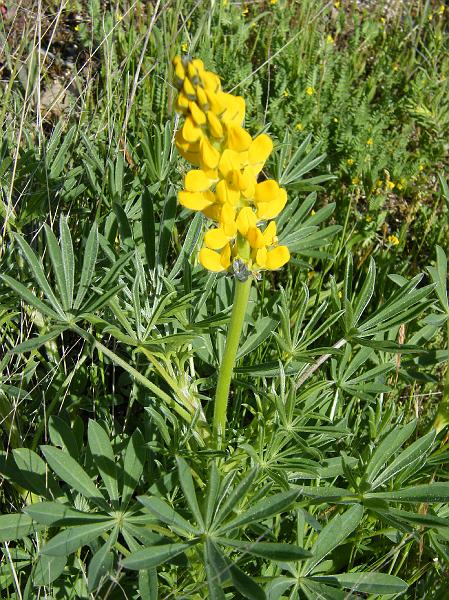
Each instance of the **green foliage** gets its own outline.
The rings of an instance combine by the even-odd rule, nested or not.
[[[98,1],[69,3],[75,22],[57,2],[48,2],[39,25],[25,18],[1,21],[5,55],[0,162],[0,419],[3,443],[1,454],[0,596],[16,600],[35,598],[249,598],[266,599],[445,598],[449,543],[448,426],[449,416],[447,251],[449,192],[446,180],[448,119],[448,37],[440,4],[364,9],[361,4],[281,1],[256,3],[218,2],[116,3],[108,8]],[[221,75],[224,87],[246,97],[246,127],[254,135],[265,129],[278,139],[268,169],[288,191],[289,203],[279,219],[279,238],[294,254],[288,268],[265,276],[253,286],[228,409],[227,447],[211,450],[212,405],[232,299],[232,280],[203,271],[196,258],[204,227],[203,218],[178,208],[176,198],[186,166],[174,151],[170,59],[184,46]],[[45,100],[45,92],[62,77],[62,68],[69,69],[66,101]],[[56,50],[74,41],[82,53],[73,64]],[[63,30],[71,39],[47,45],[46,29],[55,39]]]

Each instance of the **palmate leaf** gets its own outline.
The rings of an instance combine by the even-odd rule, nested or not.
[[[9,541],[23,538],[40,529],[41,527],[35,523],[29,515],[18,513],[20,514],[10,514],[0,515],[0,542]]]
[[[408,503],[417,503],[426,502],[430,503],[443,502],[449,502],[449,483],[439,482],[434,482],[436,483],[418,485],[405,488],[388,492],[369,492],[364,494],[365,499],[371,499],[373,498]]]
[[[86,525],[82,525],[68,528],[57,534],[48,541],[43,547],[40,553],[52,556],[67,556],[74,552],[80,547],[88,544],[116,525],[116,520],[110,520],[101,522],[94,524],[90,523]]]
[[[367,465],[365,472],[366,481],[370,483],[375,479],[382,469],[382,468],[395,453],[409,438],[413,433],[416,428],[417,420],[413,420],[402,428],[395,427],[390,432],[377,447]]]
[[[199,540],[195,540],[187,543],[177,543],[156,545],[132,553],[122,561],[123,566],[129,569],[134,570],[150,569],[158,566],[171,560],[199,542]]]
[[[91,419],[88,425],[88,437],[89,447],[96,467],[102,479],[108,493],[109,497],[112,501],[118,501],[119,496],[118,491],[117,472],[113,450],[107,434],[101,425],[95,421]]]
[[[331,521],[327,524],[319,534],[311,550],[313,557],[309,559],[304,563],[303,572],[306,575],[312,572],[315,567],[331,552],[338,546],[343,543],[347,538],[357,527],[363,515],[363,507],[359,504],[355,504],[342,514],[334,516]]]
[[[14,239],[19,245],[30,267],[33,276],[36,282],[47,298],[55,312],[59,315],[59,319],[65,320],[66,316],[62,307],[55,295],[46,277],[42,266],[34,252],[24,238],[18,234],[14,234]]]
[[[361,592],[375,594],[400,594],[404,592],[408,589],[408,584],[398,577],[387,574],[372,572],[354,572],[325,576],[315,576],[311,578],[315,581],[321,582],[331,586],[335,586],[340,588],[349,589],[355,592]]]

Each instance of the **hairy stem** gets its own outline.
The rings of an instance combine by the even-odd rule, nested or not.
[[[218,448],[222,446],[225,436],[227,406],[231,381],[247,306],[251,285],[251,277],[244,281],[235,280],[234,297],[232,312],[227,334],[226,343],[219,372],[215,399],[213,427],[214,437],[215,442]]]

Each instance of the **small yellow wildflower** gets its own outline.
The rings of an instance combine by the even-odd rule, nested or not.
[[[270,0],[270,4],[272,5],[276,5],[278,1],[279,0]]]
[[[424,169],[424,166],[425,165],[421,164],[419,166],[419,170],[421,173]]]
[[[354,159],[350,158],[348,158],[346,162],[348,166],[352,166],[354,163]]]
[[[183,53],[187,53],[188,51],[189,46],[187,42],[184,42],[183,44],[182,42],[181,49]]]
[[[402,190],[404,189],[404,185],[403,187],[402,183],[398,183],[396,187],[397,187],[398,190]]]
[[[446,8],[445,5],[440,5],[439,10],[438,8],[438,12],[441,16],[444,13]]]
[[[335,44],[334,43],[334,37],[333,39],[332,35],[328,34],[326,38],[326,41],[331,45]]]
[[[341,299],[343,296],[341,289],[339,292],[338,290],[338,297]]]
[[[381,179],[377,179],[376,182],[376,187],[380,188],[382,185],[382,181]]]
[[[123,16],[120,11],[117,11],[115,17],[117,22],[118,22],[122,21],[123,17]],[[77,30],[76,26],[75,29]]]
[[[339,121],[340,120],[336,117],[334,117],[333,120],[333,122],[338,123]]]
[[[365,219],[367,223],[373,222],[372,221],[373,219],[371,215],[366,215]]]
[[[366,143],[368,146],[372,146],[373,144],[373,139],[371,138],[369,138]]]
[[[249,11],[249,8],[247,7],[245,7],[242,12],[242,16],[244,16],[248,15]]]
[[[289,97],[290,94],[289,94],[288,90],[284,90],[283,95],[285,97]]]
[[[385,24],[385,18],[383,17],[380,18],[380,23],[383,24]]]
[[[306,89],[306,94],[310,96],[312,96],[315,92],[315,91],[314,87],[310,86],[309,85]]]
[[[303,126],[302,123],[298,122],[295,126],[295,128],[297,131],[301,131],[303,130]]]
[[[76,30],[74,31],[79,31],[80,30],[80,26],[78,25],[76,25],[74,29]]]
[[[312,209],[310,214],[312,215],[310,216],[314,216],[316,213],[317,212],[313,209]]]
[[[390,181],[388,181],[387,184],[388,189],[393,190],[396,186],[396,184],[394,182]]]
[[[337,9],[339,9],[340,5],[340,1],[336,0],[338,1],[334,2],[334,7]]]
[[[223,7],[227,7],[229,3],[229,0],[222,0],[222,5]]]
[[[395,64],[393,64],[392,68],[394,72],[397,72],[399,70],[399,66],[396,62]]]
[[[356,176],[357,177],[353,177],[351,181],[353,185],[359,185],[360,183],[360,178]]]
[[[400,243],[398,238],[396,235],[392,234],[393,235],[389,235],[388,238],[387,237],[389,243],[394,246],[398,245]]]

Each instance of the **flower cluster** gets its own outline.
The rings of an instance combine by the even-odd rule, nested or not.
[[[242,126],[245,114],[245,102],[243,98],[222,91],[219,77],[214,73],[206,71],[201,60],[177,56],[174,60],[175,84],[178,90],[176,110],[185,117],[182,126],[176,134],[176,145],[181,155],[198,169],[188,171],[185,177],[184,188],[179,194],[178,198],[181,205],[195,211],[200,211],[214,222],[215,226],[207,231],[199,257],[200,262],[206,269],[216,272],[228,270],[243,265],[246,276],[264,269],[276,270],[288,262],[290,255],[287,246],[278,245],[275,218],[283,209],[287,200],[287,194],[274,179],[258,182],[258,177],[273,147],[270,137],[263,133],[254,139]]]

